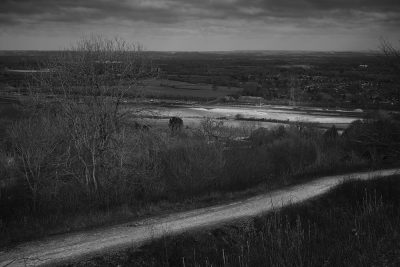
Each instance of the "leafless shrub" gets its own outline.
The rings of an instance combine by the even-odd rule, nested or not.
[[[92,36],[79,41],[71,49],[59,52],[49,58],[45,65],[49,72],[39,72],[34,74],[30,88],[33,101],[38,106],[43,106],[49,111],[51,104],[44,101],[44,95],[49,93],[53,95],[52,102],[55,109],[50,112],[56,113],[58,127],[66,133],[62,140],[56,135],[52,136],[50,131],[54,128],[52,124],[55,117],[34,114],[29,121],[16,125],[11,132],[16,153],[23,164],[27,182],[35,196],[40,178],[43,174],[41,166],[51,159],[51,155],[60,142],[64,142],[62,148],[66,157],[62,165],[62,174],[82,184],[88,194],[97,194],[111,173],[110,165],[121,165],[121,153],[115,152],[121,148],[120,140],[123,129],[122,123],[124,115],[120,110],[123,97],[127,91],[135,91],[138,80],[151,72],[148,63],[142,55],[140,46],[132,45],[121,39],[109,39],[99,36]],[[34,127],[30,120],[39,120],[41,128]]]
[[[102,179],[106,179],[108,173],[107,165],[115,161],[113,150],[118,149],[117,138],[121,130],[123,115],[119,111],[122,100],[126,92],[134,89],[140,77],[148,73],[146,65],[138,47],[130,44],[121,39],[106,39],[100,36],[93,36],[87,39],[82,39],[70,50],[64,51],[51,61],[53,74],[43,81],[45,86],[56,92],[60,102],[65,126],[69,128],[70,144],[76,158],[77,164],[70,170],[73,175],[83,181],[87,188],[88,192],[97,192]]]
[[[43,189],[54,182],[57,170],[62,161],[62,157],[57,151],[64,138],[61,137],[60,127],[52,120],[47,117],[35,117],[20,121],[14,124],[9,133],[12,144],[12,148],[14,153],[14,158],[16,166],[22,171],[23,176],[32,196],[32,205],[34,212],[37,207],[38,198]]]
[[[380,50],[385,57],[386,61],[387,64],[392,68],[393,72],[397,74],[400,69],[400,49],[396,48],[393,44],[388,41],[382,38],[380,46]]]
[[[203,119],[200,124],[200,133],[207,137],[208,140],[213,140],[224,141],[229,140],[232,136],[233,138],[233,133],[229,127],[224,126],[224,122],[221,120],[214,119],[209,117],[204,119]]]
[[[395,83],[393,86],[394,86],[396,91],[397,91],[397,101],[400,101],[400,77],[399,73],[400,69],[400,48],[396,48],[393,44],[388,41],[384,39],[381,40],[380,50],[383,55],[384,63],[388,68],[388,72],[392,75],[392,79],[393,79]]]

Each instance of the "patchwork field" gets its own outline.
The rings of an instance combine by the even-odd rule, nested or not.
[[[148,79],[140,83],[140,90],[144,96],[158,98],[177,99],[194,99],[211,100],[240,92],[241,88],[234,87],[220,86],[210,84],[202,83],[192,83],[162,79]]]

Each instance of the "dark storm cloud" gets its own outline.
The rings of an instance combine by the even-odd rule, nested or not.
[[[368,22],[373,23],[382,23],[394,25],[399,25],[400,9],[400,0],[281,0],[148,0],[144,1],[134,0],[113,1],[109,0],[87,0],[83,1],[65,0],[2,0],[0,11],[0,25],[49,22],[74,23],[97,22],[109,19],[132,21],[141,21],[164,24],[169,24],[194,20],[202,20],[215,19],[219,20],[230,19],[241,19],[251,21],[263,21],[267,23],[287,23],[304,24],[307,20],[320,19],[335,22],[353,24]]]
[[[259,20],[269,22],[277,21],[277,23],[281,22],[294,20],[317,19],[330,19],[342,22],[346,21],[351,23],[355,23],[369,19],[378,22],[391,22],[398,23],[400,15],[400,0],[382,0],[378,1],[374,0],[236,0],[234,1],[205,1],[201,4],[203,9],[216,11],[224,18],[231,18],[253,20]],[[192,4],[199,6],[196,0],[191,0]]]
[[[27,0],[2,0],[0,12],[0,23],[6,23],[8,19],[14,22],[20,22],[31,21],[35,22],[52,21],[68,22],[75,23],[95,21],[99,21],[110,18],[123,19],[136,21],[141,20],[147,21],[148,20],[158,23],[170,23],[175,22],[178,18],[174,12],[161,7],[153,6],[139,5],[137,1],[121,1],[99,0],[86,0],[82,1],[66,0],[37,0],[33,1]]]

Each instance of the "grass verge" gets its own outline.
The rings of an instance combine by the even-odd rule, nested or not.
[[[77,264],[79,266],[267,266],[400,266],[400,176],[394,176],[379,180],[347,182],[321,198],[285,208],[278,212],[252,219],[244,220],[214,229],[202,230],[173,237],[166,237],[139,248],[134,248],[115,254],[102,256]]]

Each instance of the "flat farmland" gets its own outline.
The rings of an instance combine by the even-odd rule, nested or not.
[[[142,94],[147,97],[160,98],[197,99],[207,100],[211,100],[229,95],[236,94],[240,92],[242,88],[235,87],[219,86],[210,84],[200,83],[191,83],[178,81],[174,81],[165,79],[148,79],[140,83],[139,89]]]

